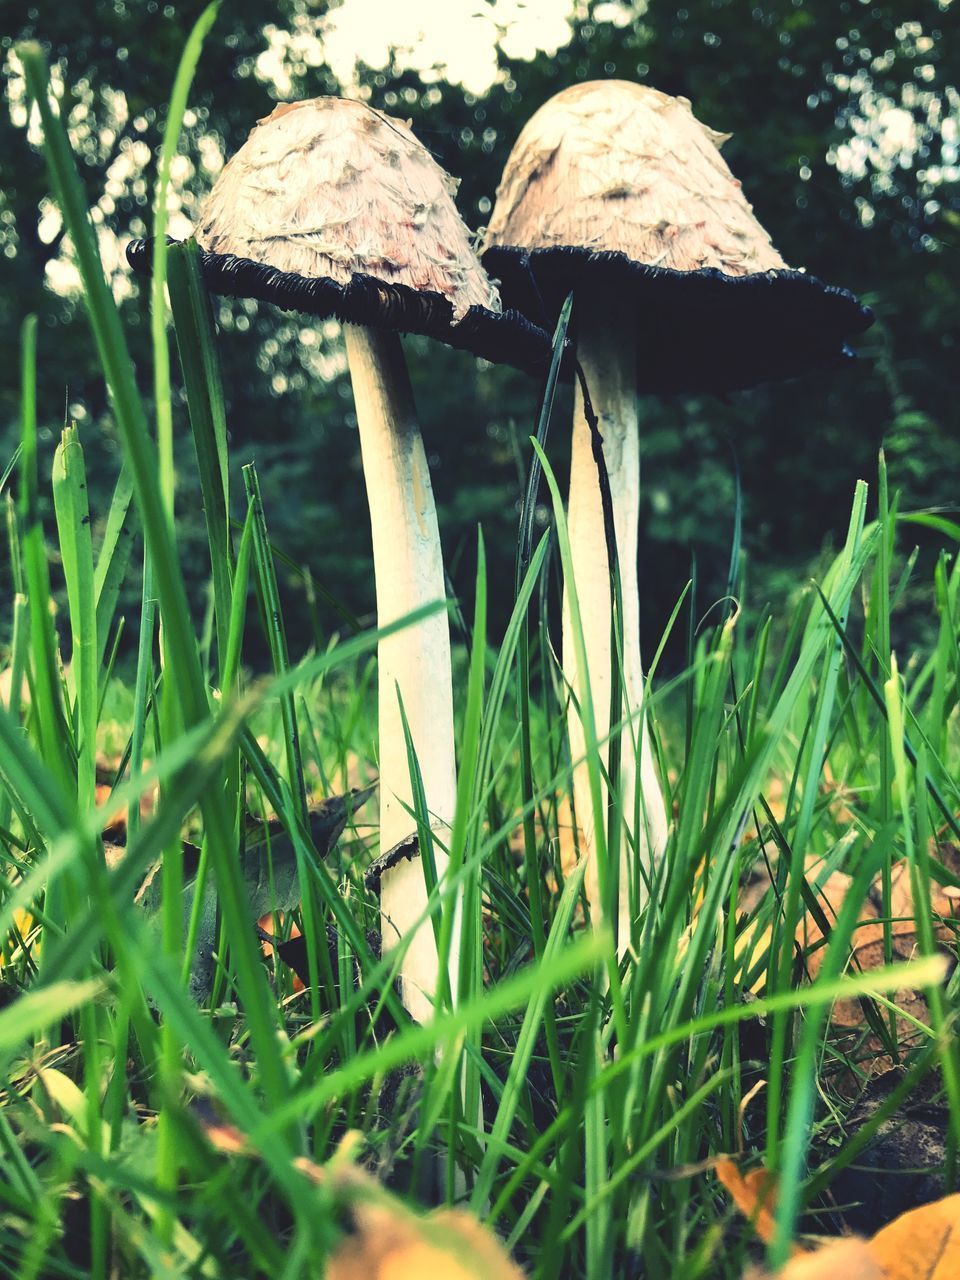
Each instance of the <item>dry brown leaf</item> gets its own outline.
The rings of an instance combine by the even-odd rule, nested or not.
[[[894,919],[894,929],[899,924],[908,929],[913,928],[914,906],[913,885],[909,865],[904,859],[892,868],[891,881],[890,912]],[[930,879],[930,905],[934,918],[935,935],[942,941],[949,942],[957,935],[950,922],[955,921],[958,913],[958,891],[951,886],[942,886],[935,878]],[[930,840],[928,857],[941,864],[954,874],[960,873],[960,851],[953,843]],[[878,876],[871,887],[871,896],[878,905],[882,903],[882,878]]]
[[[883,967],[886,962],[885,931],[889,928],[894,963],[915,959],[919,951],[910,867],[902,860],[892,868],[889,907],[890,918],[885,925],[882,877],[877,876],[859,912],[861,922],[853,936],[852,968],[865,972]],[[865,1016],[859,999],[838,1000],[831,1010],[831,1022],[834,1028],[857,1035],[857,1074],[841,1075],[834,1082],[840,1093],[859,1094],[863,1075],[875,1076],[895,1066],[879,1036],[869,1034],[860,1039],[865,1029]],[[929,1025],[930,1018],[925,993],[915,989],[901,989],[890,994],[899,1011],[894,1024],[901,1051],[907,1051],[924,1038],[912,1020]],[[957,896],[931,879],[929,908],[936,938],[945,945],[956,937]],[[846,893],[837,872],[822,887],[829,914],[838,914]],[[929,854],[955,873],[960,867],[956,852],[950,845],[931,843]],[[809,953],[806,960],[811,976],[816,976],[825,953],[822,948]],[[819,932],[807,922],[806,945],[813,941]]]
[[[420,1219],[392,1204],[357,1202],[351,1207],[355,1230],[344,1240],[327,1261],[327,1280],[434,1280],[523,1280],[523,1274],[509,1258],[496,1238],[467,1213],[459,1210],[443,1210]]]
[[[879,920],[862,925],[855,933],[851,971],[858,970],[864,972],[882,968],[885,964],[884,924]],[[899,922],[891,928],[891,950],[893,963],[904,963],[918,958],[918,943],[914,928],[908,922]],[[925,1023],[930,1020],[926,1001],[922,993],[913,989],[903,988],[890,993],[890,997],[904,1014]],[[864,1015],[859,999],[850,998],[836,1001],[831,1011],[831,1021],[835,1027],[858,1029],[864,1026]],[[898,1040],[905,1046],[917,1035],[917,1031],[905,1017],[897,1017]],[[879,1052],[880,1044],[871,1040],[870,1047]],[[880,1069],[880,1059],[876,1059],[874,1070]],[[886,1064],[889,1060],[884,1056],[882,1060]]]
[[[843,828],[851,826],[858,820],[854,809],[859,803],[859,795],[846,781],[835,776],[828,759],[824,764],[820,793],[831,797],[829,804],[830,813],[836,823]]]
[[[279,934],[283,926],[283,913],[279,913],[279,916],[270,913],[259,918],[257,922],[259,929],[270,936],[275,937]],[[274,954],[275,944],[261,937],[261,953],[268,958]],[[293,975],[292,989],[294,993],[305,991],[305,982],[295,971]],[[289,940],[301,937],[301,930],[294,922],[290,927]]]
[[[918,948],[911,876],[908,864],[902,860],[892,868],[889,919],[885,925],[882,877],[878,876],[858,908],[858,923],[853,933],[850,972],[867,972],[885,966],[885,931],[889,928],[893,962],[898,963],[916,959]],[[862,1002],[857,997],[837,1000],[829,1010],[836,1044],[855,1054],[856,1070],[836,1071],[832,1087],[845,1096],[856,1096],[862,1090],[864,1078],[879,1075],[896,1065],[887,1052],[885,1039],[869,1032]],[[925,1037],[915,1023],[929,1024],[929,1012],[924,991],[904,988],[890,994],[899,1011],[895,1019],[895,1031],[902,1052],[907,1052]],[[940,944],[951,945],[960,933],[960,889],[941,885],[931,877],[930,904],[934,933]],[[846,872],[834,871],[820,883],[821,859],[809,858],[804,871],[829,922],[834,923],[854,882]],[[822,930],[813,915],[804,912],[796,931],[796,943],[804,952],[807,973],[812,980],[819,975],[827,951]],[[771,945],[772,935],[763,915],[742,926],[734,948],[743,965],[752,967]],[[960,876],[960,848],[944,841],[930,840],[929,856],[955,874]],[[743,888],[740,907],[749,914],[769,891],[769,877],[758,876]],[[754,995],[764,995],[767,972],[761,971],[749,988]]]
[[[749,1219],[759,1238],[768,1244],[772,1239],[774,1233],[775,1179],[762,1167],[743,1175],[735,1161],[725,1157],[717,1160],[714,1169],[717,1177],[742,1214]]]

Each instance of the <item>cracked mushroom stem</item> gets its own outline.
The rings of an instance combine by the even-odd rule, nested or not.
[[[344,333],[359,430],[363,468],[371,519],[378,625],[382,627],[421,606],[445,599],[445,583],[434,496],[407,368],[398,334],[346,323]],[[419,765],[431,818],[442,842],[447,843],[456,801],[455,757],[449,623],[447,613],[441,610],[380,640],[378,648],[380,774],[380,848],[384,853],[410,835],[414,802],[398,694],[399,689]],[[428,903],[421,861],[404,859],[383,873],[381,881],[381,927],[384,952],[417,929],[407,948],[400,971],[402,998],[409,1013],[422,1024],[433,1016],[440,966],[431,919],[420,920]],[[450,949],[449,981],[455,1001],[460,923],[457,919]],[[438,842],[435,846],[436,872],[442,878],[448,858]]]
[[[640,599],[637,565],[639,510],[639,430],[636,386],[637,322],[631,308],[612,310],[608,301],[586,295],[578,299],[577,355],[598,422],[611,493],[623,612],[622,707],[621,756],[620,784],[624,827],[619,839],[619,892],[617,912],[617,947],[621,956],[629,944],[632,918],[646,904],[648,883],[667,843],[667,814],[654,763],[645,713],[641,715],[644,688],[639,639]],[[599,478],[579,380],[576,384],[568,515],[572,567],[584,641],[587,671],[580,671],[573,635],[569,591],[564,592],[562,653],[564,673],[580,706],[589,684],[597,741],[603,744],[610,732],[611,688],[617,655],[611,652],[611,603],[609,570]],[[601,813],[594,813],[583,723],[571,705],[568,728],[573,771],[574,805],[589,862],[585,887],[595,923],[606,917],[596,847],[596,820],[605,822],[609,799],[607,784],[601,780]],[[633,841],[636,845],[640,870],[632,887]]]

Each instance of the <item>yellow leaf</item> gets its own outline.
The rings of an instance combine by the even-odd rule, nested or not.
[[[883,1228],[869,1241],[851,1238],[831,1242],[811,1252],[801,1252],[776,1274],[775,1280],[956,1280],[960,1275],[960,1194],[955,1194],[930,1204],[905,1213]],[[731,1161],[724,1161],[732,1170],[716,1171],[739,1207],[750,1199],[742,1185],[735,1194],[733,1186],[741,1175]],[[755,1269],[747,1273],[745,1280],[774,1280],[770,1273]]]
[[[960,1194],[955,1194],[903,1214],[878,1232],[869,1243],[870,1252],[882,1269],[883,1280],[956,1280],[960,1275]]]
[[[354,1228],[327,1261],[327,1280],[519,1280],[524,1276],[511,1261],[495,1237],[464,1211],[446,1210],[419,1218],[396,1205],[358,1201],[351,1206]]]
[[[869,1243],[858,1239],[844,1239],[828,1245],[811,1253],[799,1253],[781,1270],[776,1273],[776,1280],[886,1280],[886,1274],[871,1255]],[[744,1280],[774,1280],[770,1272],[754,1269],[747,1272]]]

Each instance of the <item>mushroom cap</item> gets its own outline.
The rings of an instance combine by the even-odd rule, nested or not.
[[[548,335],[520,314],[504,313],[496,290],[481,265],[454,202],[456,185],[414,135],[408,125],[355,100],[324,97],[280,105],[259,123],[226,166],[201,207],[195,234],[207,286],[214,292],[269,301],[281,307],[374,327],[427,334],[495,361],[504,360],[525,368],[539,368],[549,355]],[[136,270],[149,270],[151,242],[135,241],[127,249],[128,260]]]
[[[507,162],[485,238],[483,264],[500,283],[503,299],[545,325],[553,322],[567,293],[589,290],[634,307],[638,325],[640,389],[652,391],[731,390],[840,363],[851,354],[845,340],[868,327],[873,316],[853,295],[786,266],[718,150],[727,137],[698,122],[688,101],[636,83],[610,80],[577,84],[552,97],[525,125]]]

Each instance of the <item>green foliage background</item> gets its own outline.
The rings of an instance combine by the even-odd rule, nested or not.
[[[691,99],[700,119],[733,135],[724,153],[786,260],[863,295],[879,316],[854,369],[739,395],[726,403],[707,398],[645,400],[641,563],[648,648],[654,642],[696,555],[701,609],[723,594],[735,506],[735,457],[742,475],[744,532],[753,598],[783,597],[804,581],[826,534],[840,535],[855,478],[873,473],[878,445],[886,447],[892,487],[904,489],[904,507],[956,504],[960,457],[957,408],[960,76],[960,4],[922,0],[906,19],[899,0],[856,3],[831,0],[685,0],[684,6],[653,0],[622,25],[608,19],[614,5],[580,4],[567,47],[530,61],[501,60],[502,79],[482,98],[394,67],[360,70],[372,104],[407,118],[447,170],[461,178],[460,208],[470,226],[482,226],[506,156],[526,118],[550,95],[574,81],[609,76],[642,80]],[[306,350],[300,343],[301,322],[265,306],[227,302],[219,309],[233,464],[256,458],[275,543],[309,575],[290,571],[284,584],[287,623],[294,654],[343,624],[343,616],[308,579],[363,617],[374,605],[367,516],[348,379],[317,377],[316,364],[339,349],[335,333]],[[4,51],[22,36],[41,39],[65,75],[65,114],[85,123],[85,174],[91,205],[102,196],[106,168],[133,139],[158,150],[173,69],[200,3],[88,0],[77,6],[1,1],[0,30]],[[524,445],[539,388],[518,373],[483,366],[424,340],[407,343],[434,475],[446,553],[454,584],[471,582],[475,524],[484,525],[493,582],[512,572]],[[118,446],[79,302],[44,287],[44,268],[62,251],[59,232],[41,234],[41,201],[49,189],[41,155],[5,109],[0,116],[0,344],[13,353],[21,316],[32,310],[40,316],[41,414],[48,465],[66,408],[78,414],[93,477],[91,501],[95,530],[116,475]],[[296,0],[231,0],[208,39],[193,90],[182,150],[195,162],[186,200],[210,186],[200,162],[201,141],[213,131],[229,157],[278,93],[254,71],[268,25],[300,31],[325,9]],[[841,175],[835,149],[862,136],[885,103],[909,112],[918,128],[916,149]],[[199,496],[182,413],[177,535],[187,545],[196,610],[204,608],[206,558]],[[123,235],[148,229],[148,172],[116,198],[103,221]],[[8,457],[17,433],[17,362],[0,361],[0,428]],[[124,301],[124,316],[149,396],[147,301],[141,294]],[[295,97],[339,91],[330,69],[287,61]],[[562,477],[567,441],[555,429],[550,453]],[[508,596],[492,593],[493,627]],[[127,98],[126,120],[116,118],[117,89]],[[136,608],[129,608],[127,640],[135,637]],[[17,70],[7,61],[3,72],[13,90]],[[924,627],[920,606],[907,625]]]

